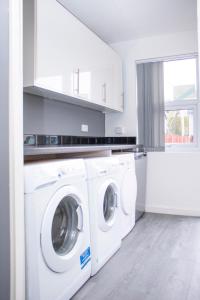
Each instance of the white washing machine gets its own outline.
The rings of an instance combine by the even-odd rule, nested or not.
[[[51,161],[40,163],[30,163],[25,165],[25,201],[26,255],[26,300],[65,300],[70,299],[73,295],[84,283],[91,275],[89,218],[88,205],[88,198],[85,166],[83,160],[79,159],[75,160],[67,160]]]
[[[121,238],[123,239],[133,228],[135,224],[135,211],[137,191],[137,185],[135,165],[134,153],[121,153],[123,154],[114,155],[119,161],[120,167],[120,171],[118,172],[119,176],[118,178],[120,186],[120,202],[121,228]]]
[[[89,202],[90,220],[91,243],[92,261],[92,275],[96,274],[99,269],[103,266],[120,247],[121,243],[120,228],[120,188],[116,180],[117,174],[119,170],[119,163],[117,159],[112,157],[106,157],[102,158],[96,158],[86,159],[85,161],[87,169],[88,179]]]

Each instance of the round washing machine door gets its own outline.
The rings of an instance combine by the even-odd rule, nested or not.
[[[137,186],[136,177],[134,169],[129,169],[125,172],[121,185],[121,198],[120,196],[121,202],[121,206],[122,212],[126,215],[130,215],[134,213],[136,197],[137,193]]]
[[[48,205],[44,216],[42,225],[41,230],[41,243],[42,253],[46,263],[49,268],[58,273],[67,271],[73,265],[74,261],[77,257],[76,255],[79,250],[82,243],[82,236],[81,231],[83,231],[83,217],[84,213],[81,198],[77,190],[69,186],[65,186],[56,191]]]
[[[106,231],[110,230],[114,224],[118,216],[119,198],[119,190],[117,184],[113,181],[111,180],[106,181],[101,188],[99,193],[98,206],[99,226],[101,230]]]

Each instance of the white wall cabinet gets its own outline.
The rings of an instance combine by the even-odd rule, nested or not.
[[[38,94],[47,97],[105,111],[123,111],[123,105],[122,70],[121,59],[115,51],[105,43],[70,13],[57,0],[24,0],[24,86],[26,92]]]

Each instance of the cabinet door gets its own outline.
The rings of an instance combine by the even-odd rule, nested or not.
[[[43,1],[36,0],[35,19],[35,85],[49,90],[73,96],[75,88],[75,73],[78,68],[78,63],[77,58],[79,54],[77,39],[77,27],[75,22],[73,16],[67,14],[65,8],[55,0],[41,0]]]
[[[101,44],[99,38],[63,7],[60,3],[55,0],[37,0],[36,13],[36,40],[35,63],[35,85],[71,96],[95,102],[96,97],[92,99],[92,93],[94,78],[94,71],[93,71],[98,63],[99,53],[99,44]]]
[[[113,67],[112,65],[108,65],[106,69],[105,67],[103,74],[102,79],[103,86],[102,84],[102,98],[104,103],[106,107],[108,107],[112,108],[113,104],[114,96],[114,76]]]
[[[105,96],[103,98],[106,106],[110,108],[114,109],[118,111],[123,111],[123,96],[122,75],[122,65],[120,57],[111,49],[109,49],[110,54],[109,52],[108,58],[107,67],[104,68],[104,71],[102,76],[102,80],[104,84],[105,88],[104,94]]]
[[[123,109],[122,104],[122,69],[121,60],[119,56],[106,44],[101,41],[101,45],[97,46],[101,50],[97,59],[98,63],[96,64],[96,68],[93,76],[94,88],[92,88],[92,94],[96,96],[93,97],[98,100],[98,103],[106,107],[120,111]]]
[[[123,86],[122,69],[122,65],[121,60],[117,57],[115,62],[114,65],[114,73],[113,80],[114,84],[113,93],[113,100],[112,107],[117,110],[122,112],[124,108],[124,99]]]
[[[110,107],[112,98],[113,89],[112,84],[113,86],[113,75],[112,68],[110,68],[107,66],[99,66],[93,73],[92,95],[92,99],[96,99],[97,103],[106,107]]]
[[[115,80],[118,80],[117,74],[119,66],[115,66],[117,54],[105,43],[70,13],[66,9],[62,4],[55,0],[25,0],[24,6],[26,18],[24,18],[25,22],[24,26],[26,30],[24,38],[25,42],[25,78],[24,82],[26,86],[34,86],[62,94],[68,96],[96,104],[118,110],[118,101],[116,96],[117,92]],[[32,57],[26,53],[30,53],[30,48],[34,49]]]

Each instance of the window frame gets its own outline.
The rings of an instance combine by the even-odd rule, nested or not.
[[[200,144],[200,135],[198,129],[200,125],[199,120],[200,111],[199,92],[199,61],[198,56],[193,54],[193,55],[189,56],[173,58],[171,60],[169,59],[163,62],[176,61],[180,60],[195,59],[196,61],[196,89],[197,89],[196,93],[197,97],[196,99],[186,100],[180,100],[164,101],[164,111],[186,110],[192,110],[194,118],[193,122],[194,126],[194,142],[190,144],[179,144],[175,143],[173,144],[169,144],[165,143],[165,146],[166,150],[179,150],[183,149],[187,150],[188,149],[197,148]]]

